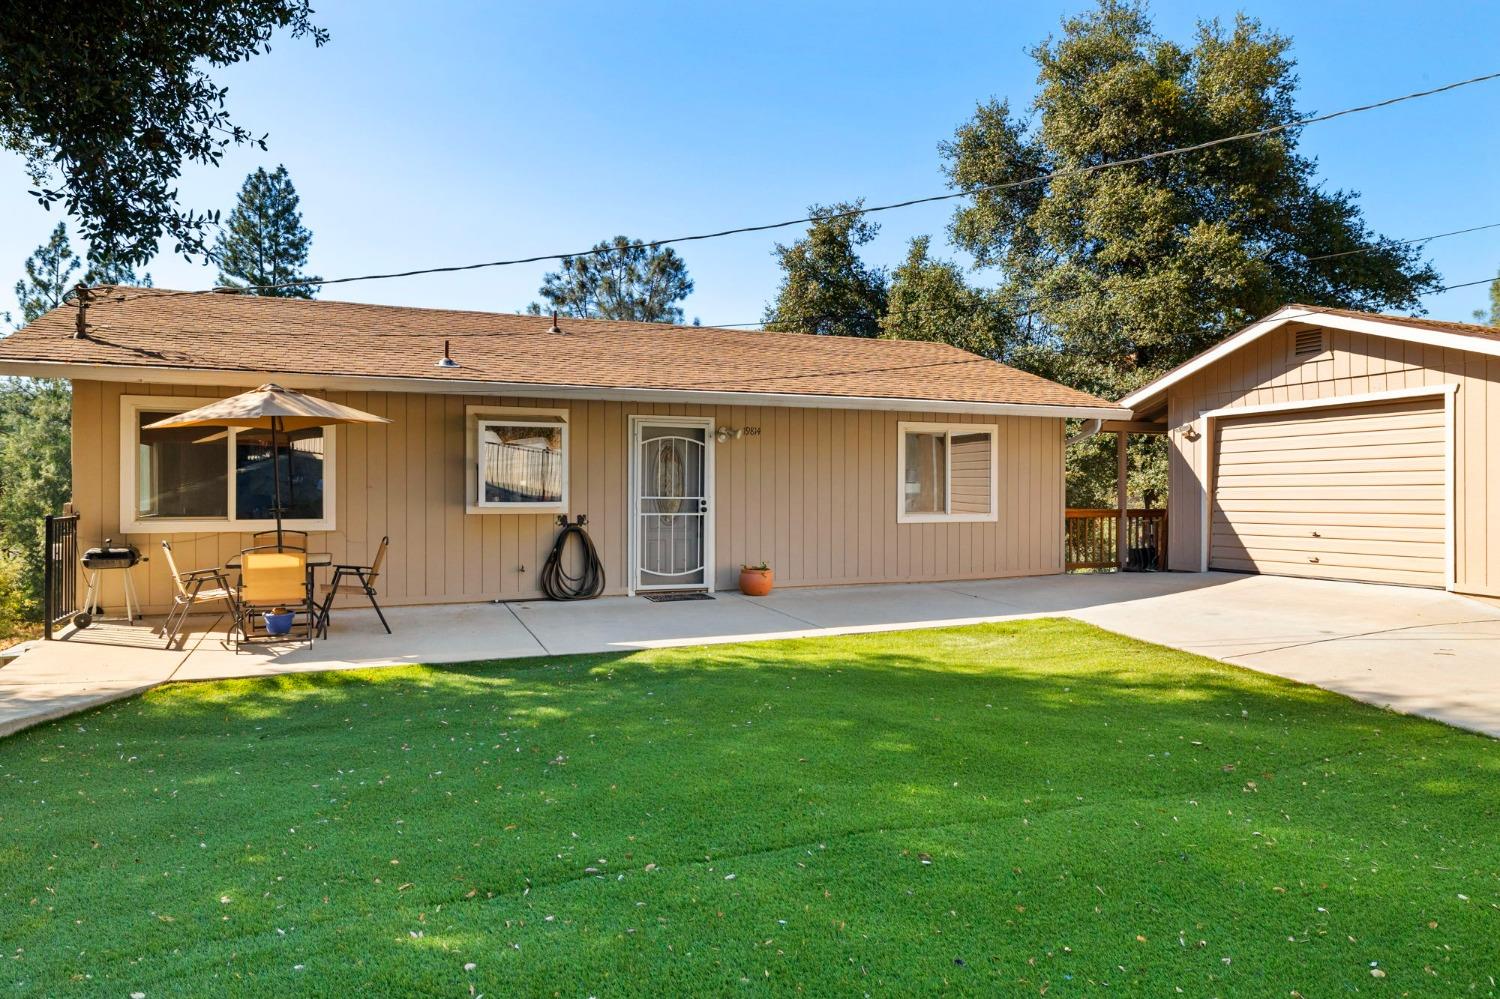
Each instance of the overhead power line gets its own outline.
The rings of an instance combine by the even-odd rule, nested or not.
[[[943,313],[951,315],[965,315],[974,313],[991,303],[980,303],[964,306],[948,304],[898,310],[897,314],[899,318],[930,313]],[[1069,298],[1048,298],[1023,300],[1023,311],[1008,311],[1003,307],[996,307],[996,311],[1004,313],[1014,320],[1041,317],[1042,313],[1032,307],[1040,301],[1063,302]],[[1461,288],[1500,281],[1500,275],[1442,286],[1422,293],[1421,298]],[[705,323],[701,325],[711,328],[732,329],[756,327],[778,322],[775,318],[732,323]],[[880,318],[867,313],[830,314],[820,317],[828,321]]]
[[[1500,223],[1492,223],[1421,237],[1402,240],[1370,243],[1345,251],[1306,257],[1305,262],[1325,260],[1371,252],[1391,246],[1400,246],[1424,243],[1439,239],[1497,228],[1500,228]]]
[[[771,231],[826,220],[847,218],[1048,183],[1059,179],[1087,176],[1109,169],[1149,163],[1159,159],[1199,152],[1231,143],[1272,136],[1286,131],[1423,98],[1500,78],[1498,71],[1383,100],[1193,144],[1080,167],[1058,169],[1029,178],[905,200],[819,216],[807,216],[778,222],[734,227],[711,232],[633,243],[627,249],[652,249],[674,244],[708,240],[743,234]],[[311,285],[323,286],[531,264],[619,252],[623,248],[611,246],[564,253],[549,253],[508,259],[343,277],[243,286],[240,291],[269,291]],[[166,295],[191,295],[216,293],[212,289],[170,293]]]

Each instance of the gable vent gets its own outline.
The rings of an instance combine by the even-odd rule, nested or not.
[[[1318,329],[1299,331],[1295,335],[1293,349],[1294,356],[1301,357],[1317,355],[1323,352],[1323,331]]]

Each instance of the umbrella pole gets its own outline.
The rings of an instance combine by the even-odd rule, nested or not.
[[[274,513],[276,524],[276,542],[278,551],[283,548],[283,518],[281,487],[279,472],[279,462],[277,433],[280,417],[272,417],[271,424],[271,449],[274,503]]]

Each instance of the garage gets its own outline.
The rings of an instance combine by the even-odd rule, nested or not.
[[[1444,588],[1447,578],[1449,442],[1444,398],[1440,395],[1359,405],[1318,407],[1290,406],[1239,418],[1222,409],[1213,424],[1213,469],[1208,564],[1212,569]]]

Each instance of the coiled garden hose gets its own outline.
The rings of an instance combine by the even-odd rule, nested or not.
[[[592,599],[602,594],[606,583],[605,570],[594,544],[585,530],[586,516],[580,515],[576,522],[567,522],[565,517],[559,517],[562,527],[547,558],[542,571],[541,584],[544,593],[551,600],[564,601]],[[562,567],[569,539],[576,536],[582,547],[582,569],[578,576],[571,575]]]

